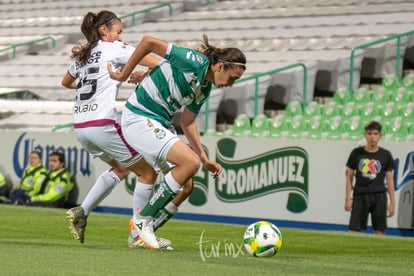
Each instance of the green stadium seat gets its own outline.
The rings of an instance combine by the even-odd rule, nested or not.
[[[363,105],[368,102],[371,101],[371,91],[370,91],[365,87],[361,87],[355,90],[354,91],[352,95],[352,99],[358,106]]]
[[[398,116],[388,121],[387,126],[387,130],[385,136],[385,140],[390,141],[407,141],[407,138],[409,134],[409,130],[407,125],[403,117],[402,116]]]
[[[349,101],[343,106],[341,114],[342,116],[342,118],[348,118],[352,117],[356,115],[360,115],[359,112],[359,108],[356,102],[352,101]]]
[[[408,74],[410,75],[406,75],[403,79],[402,82],[402,86],[408,90],[409,91],[414,91],[414,75],[412,74]]]
[[[327,103],[322,106],[322,116],[326,118],[329,118],[341,114],[342,105],[335,102],[336,101],[332,101]]]
[[[400,88],[400,84],[399,77],[395,75],[389,75],[385,77],[384,77],[382,81],[382,87],[389,91],[394,91]]]
[[[270,133],[269,134],[270,137],[275,138],[283,138],[287,137],[288,129],[286,123],[284,119],[284,115],[283,114],[279,114],[274,117],[269,119],[270,124],[269,129]]]
[[[284,111],[284,116],[288,116],[293,117],[297,115],[303,115],[302,103],[299,101],[292,101],[288,103]]]
[[[307,133],[306,123],[305,122],[302,115],[295,115],[292,120],[288,127],[288,133],[287,137],[290,139],[298,139],[305,138]]]
[[[388,90],[381,86],[373,92],[372,91],[371,98],[372,100],[376,105],[379,108],[386,104],[390,99],[390,94]]]
[[[399,111],[399,115],[407,119],[407,123],[409,121],[413,121],[414,119],[414,102],[409,102],[405,104],[400,106]]]
[[[250,119],[248,115],[243,113],[244,114],[239,114],[234,120],[232,129],[228,130],[226,133],[231,136],[236,137],[244,137],[249,135],[251,130],[251,123]]]
[[[347,140],[357,141],[365,139],[364,138],[364,125],[361,116],[357,115],[352,117],[351,117],[344,127],[345,127],[345,135]]]
[[[324,123],[326,132],[327,132],[326,138],[329,140],[342,140],[344,137],[345,129],[341,114],[327,119],[326,119]]]
[[[325,138],[326,131],[324,126],[323,117],[320,115],[316,115],[312,117],[311,117],[307,124],[307,133],[306,138],[312,140],[317,140]]]
[[[409,92],[406,88],[402,87],[401,87],[396,90],[395,90],[390,94],[391,100],[392,100],[400,105],[404,104],[410,101],[411,99],[410,93]]]
[[[322,113],[322,109],[320,105],[317,101],[311,101],[306,105],[304,109],[303,114],[306,117],[312,117],[316,115],[321,115]]]
[[[390,119],[399,116],[399,112],[398,105],[395,103],[391,101],[387,103],[380,109],[380,114],[383,119]]]
[[[337,104],[343,105],[349,101],[353,100],[352,99],[351,93],[347,87],[341,87],[343,88],[339,88],[334,92],[333,99]]]
[[[269,132],[270,126],[269,127],[270,122],[268,117],[264,114],[258,114],[253,120],[252,122],[250,136],[255,137],[264,137],[269,136]]]
[[[379,111],[378,107],[375,102],[371,101],[366,103],[364,104],[366,105],[361,105],[359,108],[359,113],[362,118],[366,118],[368,120],[377,116],[380,115],[380,111]]]

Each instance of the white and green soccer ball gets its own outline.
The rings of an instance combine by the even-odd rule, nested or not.
[[[282,234],[278,228],[273,224],[269,222],[265,221],[258,221],[248,226],[244,234],[244,245],[248,253],[256,257],[269,257],[274,256],[278,252],[282,245]]]

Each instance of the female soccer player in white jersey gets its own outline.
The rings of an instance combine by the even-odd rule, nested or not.
[[[142,81],[128,100],[124,109],[121,122],[126,141],[136,150],[141,153],[147,162],[157,171],[161,170],[173,164],[173,168],[165,175],[164,180],[147,205],[134,216],[134,223],[141,240],[149,247],[155,249],[159,248],[155,237],[152,219],[163,209],[168,211],[171,201],[197,172],[201,164],[217,178],[221,172],[221,165],[209,159],[203,150],[195,120],[200,108],[209,96],[213,84],[217,87],[232,86],[235,81],[241,77],[246,68],[246,57],[238,48],[217,48],[210,45],[206,36],[204,36],[204,43],[199,51],[180,47],[153,37],[145,36],[138,45],[130,59],[121,72],[112,71],[112,66],[108,63],[108,69],[112,78],[122,81],[126,80],[137,64],[148,54],[152,52],[166,59],[153,69],[148,77]],[[174,133],[170,129],[173,113],[184,106],[180,124],[189,143],[191,148]]]
[[[115,104],[121,82],[111,79],[107,70],[107,63],[111,64],[117,69],[122,68],[136,48],[121,42],[122,22],[112,11],[102,11],[96,14],[89,12],[84,18],[81,26],[81,30],[87,40],[85,44],[78,45],[73,48],[71,57],[74,61],[62,81],[62,85],[68,88],[76,89],[76,100],[73,111],[74,117],[74,129],[77,139],[92,156],[98,157],[112,167],[100,175],[80,206],[67,210],[67,216],[70,224],[71,234],[83,244],[88,213],[95,207],[111,192],[115,185],[127,177],[131,169],[138,177],[133,197],[133,210],[143,207],[153,194],[153,187],[157,174],[145,161],[140,154],[128,145],[121,132],[120,117],[116,109]],[[150,55],[141,60],[140,64],[151,68],[157,65],[160,60]],[[140,82],[146,75],[142,73],[134,72],[134,78],[129,82]],[[130,247],[134,247],[134,240],[129,237],[128,242]],[[182,201],[188,196],[191,191],[185,191]],[[163,239],[165,247],[168,240]],[[177,206],[182,203],[177,199]]]

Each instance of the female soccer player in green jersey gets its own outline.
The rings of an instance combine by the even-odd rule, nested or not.
[[[160,186],[146,206],[134,217],[134,223],[141,240],[148,248],[159,249],[154,233],[152,222],[155,215],[162,209],[168,216],[171,201],[193,177],[199,169],[200,163],[217,178],[222,170],[220,164],[209,159],[203,150],[195,120],[202,106],[209,96],[213,85],[217,87],[232,86],[235,81],[240,78],[246,69],[246,57],[238,48],[217,48],[209,44],[207,36],[203,36],[204,42],[200,50],[183,48],[150,36],[145,36],[139,44],[121,72],[114,72],[108,64],[109,73],[113,79],[122,81],[126,80],[140,60],[150,53],[154,53],[164,58],[159,65],[153,68],[149,76],[144,79],[127,101],[121,120],[122,131],[129,145],[139,152],[156,171],[162,171],[169,170]],[[181,140],[171,128],[173,113],[184,106],[180,124],[190,145]]]

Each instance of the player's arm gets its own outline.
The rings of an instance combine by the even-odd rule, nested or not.
[[[386,180],[388,188],[389,198],[389,204],[387,210],[387,216],[390,217],[394,215],[395,211],[395,191],[394,186],[393,171],[387,171],[386,174]]]
[[[76,87],[75,77],[74,79],[69,72],[66,72],[66,73],[61,82],[62,86],[63,86],[69,89],[75,89]]]
[[[199,156],[202,163],[205,168],[209,171],[213,173],[214,178],[218,177],[221,173],[222,169],[221,165],[213,161],[209,160],[205,152],[204,151],[200,140],[199,133],[195,120],[197,115],[190,110],[186,107],[185,107],[182,114],[180,124],[184,133],[194,152]]]
[[[129,78],[128,83],[132,83],[137,84],[141,82],[151,71],[154,67],[155,67],[160,64],[161,59],[150,54],[146,56],[138,63],[142,66],[144,66],[148,67],[148,70],[144,71],[135,71],[131,74]]]
[[[346,168],[345,177],[346,175],[346,185],[345,204],[345,210],[347,211],[351,211],[352,209],[352,200],[351,196],[353,188],[353,181],[355,174],[354,170],[350,169],[351,168]]]
[[[148,36],[144,36],[144,37],[138,45],[130,58],[127,63],[124,67],[121,72],[113,72],[111,64],[108,64],[108,71],[112,79],[120,81],[125,81],[135,68],[137,64],[141,63],[142,59],[152,52],[160,56],[165,56],[168,48],[168,42],[152,37]]]

